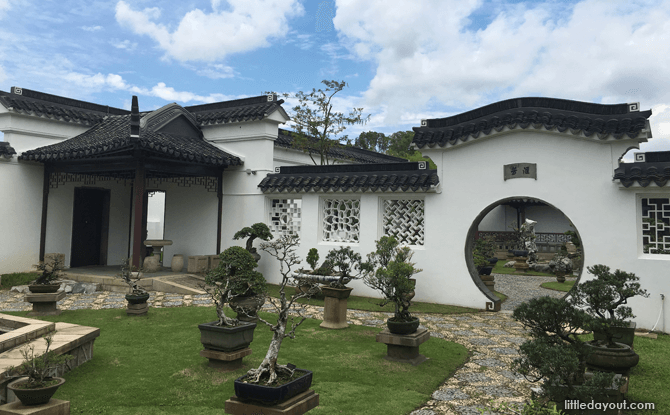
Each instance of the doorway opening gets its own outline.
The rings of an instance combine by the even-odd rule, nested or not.
[[[110,189],[80,187],[75,189],[74,196],[71,254],[70,267],[76,267],[94,265],[107,265],[107,259],[109,227]]]

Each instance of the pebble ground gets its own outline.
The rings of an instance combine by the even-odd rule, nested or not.
[[[511,310],[523,301],[543,295],[562,297],[565,293],[543,289],[538,286],[544,282],[555,281],[554,277],[541,277],[495,274],[496,290],[509,296],[500,313],[475,313],[446,315],[415,313],[420,319],[423,326],[430,331],[432,336],[459,343],[471,350],[471,359],[432,394],[431,399],[409,415],[480,415],[479,409],[485,409],[487,404],[507,402],[513,405],[520,405],[530,397],[530,388],[536,386],[510,370],[510,364],[518,355],[518,346],[526,340],[526,332],[521,325],[511,318]],[[92,294],[68,294],[57,306],[62,310],[126,308],[125,293],[97,292]],[[213,306],[212,300],[206,295],[186,295],[156,292],[150,292],[149,306],[153,308],[199,306]],[[350,324],[381,328],[385,327],[385,321],[391,314],[386,313],[349,310],[347,316]],[[24,294],[12,292],[0,292],[0,311],[31,311],[31,304],[24,302]],[[308,306],[305,314],[316,319],[322,319],[323,307]]]

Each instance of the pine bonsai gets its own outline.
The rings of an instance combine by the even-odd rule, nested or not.
[[[130,265],[130,258],[122,259],[121,273],[116,276],[120,278],[129,286],[131,295],[142,295],[147,293],[147,291],[139,285],[141,278],[142,268],[135,268],[137,270],[135,273],[131,270],[134,268]]]
[[[52,380],[52,373],[61,366],[75,357],[68,355],[56,355],[50,348],[53,342],[53,332],[42,337],[46,343],[46,348],[45,353],[39,356],[35,356],[35,345],[28,346],[21,350],[24,361],[17,367],[12,366],[8,368],[8,373],[15,377],[20,377],[24,376],[29,378],[18,387],[25,389],[35,389],[45,387],[57,383],[57,381]]]
[[[345,288],[347,283],[360,276],[361,255],[355,252],[349,247],[340,247],[340,248],[330,250],[322,267],[326,266],[336,272],[339,277],[337,281],[331,282],[330,286],[334,288]]]
[[[32,284],[41,285],[46,285],[55,283],[61,276],[61,272],[64,268],[64,264],[61,263],[60,259],[56,255],[49,264],[45,261],[33,266],[42,273],[40,275]]]
[[[254,224],[250,227],[245,227],[239,231],[234,235],[233,239],[237,240],[240,239],[247,238],[246,245],[245,249],[254,256],[256,260],[260,259],[257,253],[257,249],[253,247],[253,242],[256,238],[266,241],[273,239],[273,236],[269,228],[266,224],[260,222]]]

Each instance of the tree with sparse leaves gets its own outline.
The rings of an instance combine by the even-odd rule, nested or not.
[[[343,142],[347,144],[347,136],[338,136],[350,125],[365,124],[369,118],[362,115],[363,108],[353,108],[348,115],[334,110],[333,100],[335,95],[344,89],[347,85],[345,81],[323,80],[326,89],[318,89],[313,88],[311,92],[300,91],[294,95],[288,94],[282,94],[286,98],[296,98],[299,104],[292,108],[290,115],[294,125],[293,140],[293,146],[307,153],[315,164],[333,164],[336,160],[332,155],[330,151],[339,147],[343,147]]]

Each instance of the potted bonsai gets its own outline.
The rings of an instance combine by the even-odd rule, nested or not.
[[[34,266],[37,270],[41,272],[40,276],[33,282],[29,286],[29,290],[33,293],[56,293],[60,287],[60,283],[57,282],[61,275],[61,271],[64,269],[64,265],[58,255],[56,255],[49,261],[44,261]]]
[[[603,370],[612,370],[618,373],[626,373],[639,362],[639,357],[632,349],[635,327],[635,323],[630,321],[634,316],[630,307],[624,306],[629,298],[639,295],[645,297],[649,296],[646,290],[641,289],[638,278],[635,274],[617,270],[611,273],[609,267],[600,264],[587,268],[588,272],[592,274],[597,278],[579,284],[573,291],[571,302],[577,307],[582,307],[593,319],[589,327],[594,333],[594,340],[588,344],[592,351],[587,360],[589,366]]]
[[[235,278],[236,283],[232,288],[231,296],[226,302],[237,315],[238,320],[249,322],[257,322],[257,310],[261,308],[265,301],[266,296],[265,291],[265,281],[261,273],[254,271],[258,264],[252,253],[242,247],[234,246],[229,248],[220,254],[220,263],[208,275],[209,281],[214,282],[222,282],[229,276],[240,275],[241,279]]]
[[[147,301],[149,299],[150,295],[140,284],[142,268],[138,268],[137,271],[132,271],[132,266],[130,263],[130,259],[122,259],[121,272],[118,277],[122,279],[129,287],[130,292],[124,296],[127,301],[129,314],[142,314],[146,313]]]
[[[269,298],[276,311],[277,321],[272,323],[259,316],[259,320],[270,328],[273,333],[272,339],[265,357],[258,368],[249,370],[245,375],[235,380],[234,385],[236,396],[243,401],[257,402],[266,405],[274,405],[308,390],[312,381],[312,372],[308,370],[298,369],[292,364],[283,365],[278,363],[278,357],[282,342],[286,338],[295,339],[296,330],[305,320],[304,307],[299,307],[296,301],[301,298],[309,298],[312,292],[302,293],[298,292],[289,298],[286,294],[286,287],[291,281],[292,268],[301,262],[294,250],[299,243],[298,237],[294,235],[283,235],[274,241],[261,244],[261,249],[279,261],[279,268],[282,278],[279,288],[279,299]]]
[[[533,392],[533,399],[540,399],[544,401],[554,401],[562,410],[565,400],[578,400],[585,402],[593,400],[599,402],[621,402],[622,396],[617,390],[625,383],[622,377],[613,373],[601,372],[585,373],[586,359],[590,352],[589,347],[578,337],[582,332],[579,328],[591,326],[593,318],[586,312],[576,307],[567,300],[542,296],[521,304],[513,311],[513,318],[522,323],[529,332],[530,339],[521,345],[519,349],[520,357],[514,360],[511,368],[531,382],[541,382],[540,392]]]
[[[419,326],[419,318],[411,316],[408,310],[411,304],[410,300],[414,295],[415,280],[410,277],[422,270],[416,268],[410,261],[413,255],[409,247],[400,247],[397,241],[392,237],[385,236],[376,241],[376,251],[367,255],[367,262],[361,265],[365,274],[364,283],[368,286],[381,292],[383,300],[378,304],[382,307],[389,303],[395,303],[394,316],[387,320],[387,325],[390,333],[406,335],[415,332]]]
[[[306,257],[306,261],[310,266],[310,270],[302,269],[298,270],[295,274],[295,278],[299,281],[297,288],[298,291],[303,292],[307,292],[316,287],[320,287],[320,286],[317,280],[314,276],[327,276],[332,275],[333,271],[332,266],[329,262],[325,261],[320,267],[318,266],[319,256],[318,250],[315,248],[311,248]],[[323,299],[323,296],[320,288],[319,288],[316,294],[311,297],[315,298],[319,298]]]
[[[567,248],[566,249],[565,243],[553,257],[548,265],[553,271],[556,276],[557,282],[562,283],[566,282],[565,276],[572,274],[573,266],[573,262],[568,256]]]
[[[250,291],[257,293],[264,293],[266,289],[266,283],[261,273],[254,270],[256,263],[250,252],[240,247],[234,246],[225,250],[219,255],[220,259],[218,266],[207,273],[205,280],[206,285],[200,285],[212,298],[215,303],[218,321],[200,324],[201,341],[205,349],[226,352],[230,352],[248,347],[253,339],[253,332],[257,325],[255,322],[247,322],[226,316],[225,311],[226,305],[229,305],[233,297],[243,295]],[[253,315],[259,306],[246,309],[242,306],[238,307],[239,312]]]
[[[13,367],[8,368],[8,374],[19,379],[11,383],[6,387],[13,391],[22,404],[28,406],[39,405],[48,403],[57,390],[66,380],[59,377],[53,377],[52,373],[62,366],[67,361],[73,359],[73,356],[67,355],[57,355],[50,350],[53,340],[53,332],[43,337],[46,343],[46,348],[45,353],[39,356],[35,356],[35,346],[31,345],[21,350],[21,354],[25,360],[17,367]]]
[[[249,227],[245,227],[236,233],[233,238],[235,240],[247,238],[245,249],[250,253],[256,261],[260,261],[260,256],[257,252],[257,248],[253,247],[253,242],[256,238],[266,241],[273,239],[273,236],[268,226],[263,223],[256,223]]]
[[[332,274],[335,278],[324,277],[324,281],[330,281],[328,286],[320,287],[325,297],[324,302],[324,320],[320,326],[324,328],[335,329],[340,329],[347,328],[348,324],[346,319],[347,305],[347,300],[353,289],[345,285],[360,276],[361,267],[361,255],[355,252],[349,247],[340,247],[329,251],[324,263],[326,269],[332,269]]]

